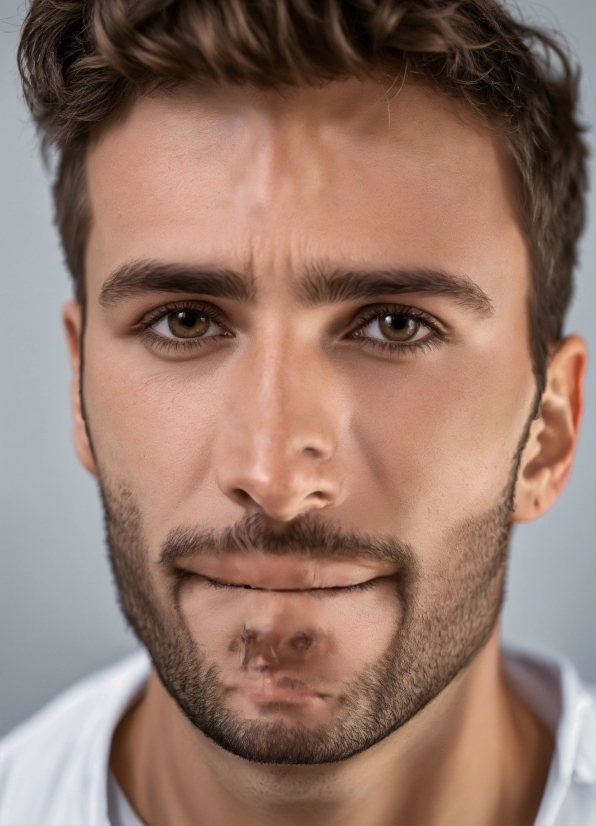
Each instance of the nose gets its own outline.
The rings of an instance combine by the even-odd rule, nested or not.
[[[306,356],[304,349],[272,343],[237,361],[227,400],[226,421],[219,427],[216,453],[218,485],[225,495],[249,511],[259,510],[275,521],[286,522],[305,512],[318,510],[340,501],[343,486],[339,450],[345,425],[346,410],[341,407],[341,393],[329,367],[320,355]]]
[[[262,594],[252,616],[247,620],[235,646],[241,653],[241,666],[242,670],[258,674],[273,673],[301,663],[315,655],[320,656],[325,650],[325,635],[313,620],[312,612],[305,612],[303,606],[292,604],[292,599],[278,594]]]

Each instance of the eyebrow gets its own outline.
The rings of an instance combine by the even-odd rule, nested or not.
[[[122,265],[109,276],[102,287],[99,298],[100,305],[107,308],[116,304],[125,299],[153,291],[190,293],[245,302],[253,301],[256,293],[253,278],[225,268],[204,266],[191,266],[153,261],[137,261]]]
[[[492,314],[493,304],[488,295],[470,278],[438,269],[423,268],[405,269],[398,268],[373,270],[329,269],[319,265],[308,269],[295,288],[296,296],[304,305],[317,306],[356,300],[370,300],[386,295],[421,293],[447,296],[461,306],[484,316]],[[154,291],[192,293],[249,303],[256,299],[256,290],[254,277],[227,268],[176,264],[148,260],[127,263],[119,267],[108,278],[100,291],[99,304],[107,308],[127,298]]]
[[[379,298],[384,295],[391,295],[411,293],[424,293],[447,296],[466,309],[470,309],[481,315],[490,315],[493,311],[493,303],[487,294],[470,278],[438,269],[421,268],[407,269],[387,269],[368,271],[344,270],[335,270],[328,272],[320,268],[310,270],[297,287],[297,294],[302,302],[315,306],[345,301]]]

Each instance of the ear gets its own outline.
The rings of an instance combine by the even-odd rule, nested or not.
[[[81,379],[81,351],[83,328],[83,311],[81,305],[74,301],[70,301],[64,306],[62,316],[67,341],[71,370],[70,397],[73,420],[74,424],[73,439],[78,458],[82,464],[92,475],[97,477],[97,469],[90,443],[82,408],[80,379]]]
[[[532,520],[546,512],[558,498],[569,476],[577,443],[580,422],[583,410],[583,387],[587,355],[586,346],[582,339],[574,335],[563,341],[551,358],[547,370],[546,386],[542,398],[538,417],[532,423],[528,440],[522,455],[515,491],[515,506],[511,521],[520,522]]]

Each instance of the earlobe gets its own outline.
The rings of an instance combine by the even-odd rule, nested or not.
[[[515,491],[515,506],[511,521],[520,522],[535,519],[551,507],[559,496],[569,476],[575,452],[583,406],[583,384],[587,356],[585,344],[582,339],[574,335],[563,341],[552,357],[548,365],[546,386],[541,402],[539,415],[532,423],[528,440],[521,459]]]
[[[71,369],[70,398],[74,425],[73,434],[73,440],[78,457],[83,466],[93,475],[97,477],[97,469],[89,440],[82,408],[80,383],[81,375],[81,343],[83,331],[83,313],[81,305],[74,301],[69,301],[63,308],[62,318],[65,330]]]

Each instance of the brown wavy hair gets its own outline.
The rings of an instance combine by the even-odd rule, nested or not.
[[[251,85],[266,89],[319,84],[347,77],[390,78],[405,72],[410,80],[425,82],[440,93],[462,100],[486,123],[498,131],[516,169],[520,196],[518,210],[532,259],[533,286],[529,305],[532,355],[539,393],[543,391],[549,344],[561,338],[565,312],[570,298],[577,243],[584,221],[584,193],[586,185],[586,150],[577,116],[578,76],[557,36],[518,22],[497,0],[32,0],[23,28],[18,57],[25,99],[40,130],[44,146],[58,151],[54,191],[56,219],[78,300],[85,305],[84,256],[90,220],[85,187],[85,150],[90,138],[134,95],[152,88],[203,81]]]

